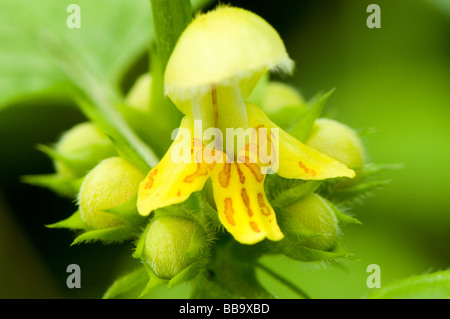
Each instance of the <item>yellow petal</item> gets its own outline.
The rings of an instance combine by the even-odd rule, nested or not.
[[[264,183],[265,175],[261,174],[259,166],[254,163],[240,163],[234,162],[228,163],[216,164],[211,176],[213,188],[214,197],[220,220],[224,226],[233,236],[239,242],[245,244],[254,244],[262,240],[266,237],[271,240],[281,240],[284,236],[280,230],[276,220],[275,212],[270,205],[264,193]]]
[[[182,122],[181,129],[187,129],[184,131],[180,130],[177,136],[168,151],[163,158],[148,174],[141,184],[139,188],[137,205],[139,214],[146,216],[156,209],[185,201],[193,192],[201,190],[209,176],[210,172],[214,165],[211,161],[206,162],[202,155],[203,155],[204,146],[194,136],[192,121],[190,117],[186,116]],[[183,158],[183,154],[188,156]],[[175,157],[179,154],[179,158]]]
[[[248,103],[247,108],[249,119],[249,125],[253,127],[263,127],[270,130],[268,139],[277,146],[272,148],[279,154],[271,154],[272,162],[271,164],[274,169],[274,172],[283,177],[310,180],[320,180],[338,177],[348,177],[353,178],[356,173],[343,164],[305,145],[283,130],[270,121],[264,113],[255,105]],[[272,130],[274,128],[279,130]]]
[[[190,108],[184,102],[192,100],[193,94],[201,95],[210,90],[211,85],[230,81],[238,83],[241,88],[244,99],[248,97],[259,79],[268,70],[276,66],[289,72],[294,66],[286,51],[284,44],[276,30],[263,19],[257,15],[244,9],[222,6],[216,9],[205,14],[197,16],[180,37],[168,62],[165,73],[165,83],[166,93],[183,113],[187,114]]]

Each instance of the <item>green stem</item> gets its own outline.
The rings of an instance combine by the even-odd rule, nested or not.
[[[164,94],[164,74],[167,63],[180,35],[191,21],[193,17],[193,12],[191,4],[189,0],[151,0],[151,4],[155,34],[155,41],[150,48],[150,67],[153,80],[151,90],[151,105],[149,117],[152,124],[155,138],[155,142],[160,152],[165,152],[170,143],[170,137],[173,129],[179,126],[181,118],[181,114],[176,108],[174,104]],[[169,137],[166,139],[161,137],[165,135]]]
[[[180,35],[191,21],[193,13],[191,4],[189,0],[151,0],[156,43],[157,49],[157,53],[160,58],[160,63],[165,67]]]
[[[45,37],[46,41],[38,44],[37,48],[50,57],[49,62],[53,63],[55,69],[59,71],[62,77],[69,79],[67,88],[68,92],[81,110],[89,120],[95,123],[99,126],[101,130],[111,138],[119,152],[134,165],[145,173],[159,162],[159,159],[151,148],[143,142],[118,110],[118,106],[122,103],[123,98],[118,88],[103,79],[97,74],[88,68],[88,64],[82,60],[80,56],[76,55],[70,44],[51,33],[45,33]]]
[[[74,97],[83,113],[92,121],[96,123],[102,130],[106,134],[112,139],[120,154],[128,160],[144,173],[146,173],[158,163],[159,159],[153,152],[136,134],[116,109],[115,104],[116,99],[112,96],[107,96],[105,88],[98,87],[94,85],[93,88],[97,88],[97,90],[92,90],[86,89],[78,93]]]
[[[88,119],[97,124],[104,133],[110,137],[121,154],[142,171],[146,173],[150,168],[155,166],[159,162],[159,158],[155,154],[151,148],[142,141],[125,120],[117,109],[121,101],[120,95],[116,89],[111,87],[87,71],[86,67],[74,56],[70,52],[64,51],[58,46],[54,47],[63,53],[54,60],[59,70],[69,78],[73,84],[68,89],[80,109]],[[78,73],[70,72],[73,68],[77,69]]]
[[[256,266],[258,267],[271,276],[290,289],[298,295],[304,299],[311,299],[311,297],[305,292],[302,289],[295,285],[291,282],[278,274],[266,266],[259,262],[256,262]]]
[[[216,241],[214,250],[211,255],[208,265],[211,274],[208,280],[212,281],[211,287],[216,287],[224,292],[225,294],[230,293],[236,298],[253,299],[271,299],[275,297],[263,287],[257,279],[254,264],[255,249],[251,246],[239,244],[233,239],[228,236]],[[208,294],[205,290],[208,285],[201,284],[200,290]]]

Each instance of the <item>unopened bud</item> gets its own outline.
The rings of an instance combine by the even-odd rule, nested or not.
[[[283,232],[294,234],[300,236],[301,244],[309,248],[327,251],[334,247],[339,232],[338,221],[336,216],[333,210],[322,197],[315,193],[312,193],[305,196],[298,201],[285,208],[287,216],[283,216]],[[304,239],[301,239],[301,235],[306,235]]]
[[[152,81],[152,76],[147,73],[140,76],[136,81],[130,90],[126,97],[125,101],[127,105],[131,106],[143,111],[147,111],[150,106],[151,89]]]
[[[76,178],[81,177],[105,158],[117,155],[116,150],[107,136],[95,125],[89,122],[84,122],[76,125],[64,133],[58,142],[55,147],[55,151],[62,156],[71,159],[70,164],[57,159],[54,162],[56,172],[62,176],[69,178]]]
[[[145,238],[144,253],[143,258],[149,265],[158,277],[165,279],[171,279],[195,261],[199,257],[194,254],[188,254],[193,245],[192,241],[194,238],[194,233],[197,232],[196,236],[196,240],[203,240],[205,234],[202,228],[193,220],[180,216],[166,215],[154,219],[151,224]]]
[[[307,107],[303,98],[296,88],[283,83],[275,81],[270,81],[265,88],[261,107],[267,112],[273,113],[283,108],[295,106],[296,107],[300,107],[307,111]]]
[[[79,207],[81,215],[86,224],[95,229],[99,229],[113,227],[124,223],[119,217],[104,211],[121,205],[132,199],[136,195],[140,183],[145,177],[141,172],[132,165],[120,157],[113,157],[104,160],[88,173],[81,186],[79,196]]]
[[[297,89],[281,82],[271,81],[266,86],[263,93],[261,107],[268,116],[276,123],[282,127],[288,127],[292,124],[292,120],[308,110],[308,108],[303,98]]]
[[[349,127],[337,121],[323,118],[321,118],[316,120],[311,131],[309,136],[305,142],[305,144],[339,161],[352,169],[357,169],[362,167],[364,162],[364,147],[359,137],[355,131]]]

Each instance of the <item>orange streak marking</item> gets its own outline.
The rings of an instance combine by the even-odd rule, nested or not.
[[[264,176],[261,172],[259,165],[255,163],[249,163],[246,161],[245,160],[244,165],[248,168],[249,168],[251,172],[252,172],[255,177],[255,178],[258,182],[262,182],[264,178]]]
[[[144,187],[146,189],[151,189],[151,188],[153,185],[154,181],[154,177],[157,173],[158,170],[155,167],[155,169],[151,171],[147,177],[147,181]]]
[[[251,221],[250,220],[250,224],[249,222],[251,228],[252,228],[253,231],[259,233],[260,231],[260,229],[259,229],[257,224],[255,223],[257,222]]]
[[[245,183],[245,177],[242,171],[240,170],[239,165],[239,164],[235,162],[237,170],[239,175],[239,179],[242,185],[243,184]]]
[[[271,214],[271,212],[269,208],[264,201],[264,198],[262,193],[258,193],[257,196],[259,205],[261,209],[262,214],[266,216],[270,216]]]
[[[208,175],[208,172],[207,167],[206,167],[201,163],[197,163],[197,169],[194,173],[189,175],[184,178],[184,182],[188,183],[192,183],[197,177]]]
[[[249,198],[248,194],[247,193],[245,188],[243,188],[241,192],[241,196],[244,202],[244,203],[247,208],[249,217],[252,217],[253,215],[253,213],[250,207]]]
[[[304,170],[306,174],[311,174],[309,175],[316,176],[317,174],[318,173],[314,170],[309,168],[301,161],[300,160],[299,165],[303,170]]]
[[[232,199],[230,198],[225,198],[224,202],[225,206],[224,211],[225,216],[229,224],[233,225],[234,227],[235,223],[235,222],[233,218],[234,212],[232,205]]]
[[[221,186],[225,188],[228,187],[229,181],[230,181],[231,167],[231,163],[225,163],[224,166],[223,170],[219,173],[219,182]]]

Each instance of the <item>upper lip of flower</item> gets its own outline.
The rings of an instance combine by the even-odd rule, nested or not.
[[[141,215],[146,215],[158,208],[182,202],[194,192],[201,190],[207,180],[211,178],[214,197],[220,221],[236,240],[245,244],[253,244],[264,239],[279,240],[284,237],[276,221],[275,213],[264,193],[265,174],[261,173],[258,153],[254,162],[249,161],[253,155],[248,144],[256,142],[256,150],[260,147],[259,138],[249,142],[236,157],[230,158],[230,150],[217,148],[213,160],[204,158],[205,145],[199,141],[203,132],[194,131],[194,119],[203,121],[204,128],[214,127],[223,131],[227,128],[266,128],[269,141],[274,137],[273,132],[279,132],[277,154],[278,173],[281,177],[319,180],[341,176],[354,177],[354,172],[342,164],[308,147],[272,123],[258,107],[245,101],[264,72],[277,64],[289,69],[292,64],[276,31],[261,18],[245,10],[227,7],[221,8],[195,19],[181,37],[167,65],[165,79],[166,92],[180,110],[186,114],[179,127],[190,133],[191,138],[183,138],[182,130],[158,165],[153,168],[140,186],[138,197],[138,210]],[[188,159],[182,163],[174,163],[172,154],[184,149]]]
[[[211,86],[217,84],[230,85],[238,87],[244,100],[248,98],[254,87],[262,75],[267,71],[274,68],[287,72],[291,72],[295,64],[290,58],[278,33],[263,19],[257,15],[246,10],[227,6],[219,6],[218,8],[205,14],[198,16],[183,33],[178,41],[166,66],[164,84],[166,93],[174,102],[177,107],[185,114],[191,112],[192,104],[200,100],[211,91]]]

